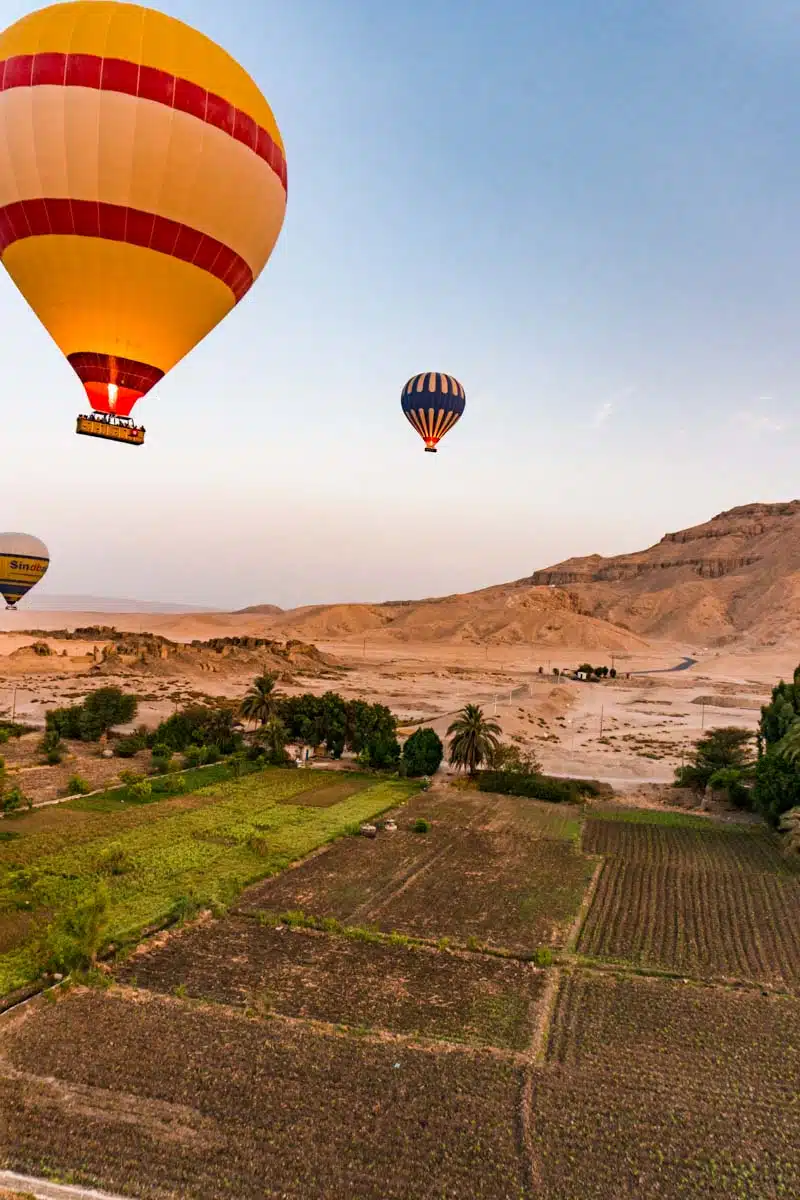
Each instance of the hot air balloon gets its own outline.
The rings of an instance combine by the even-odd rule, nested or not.
[[[5,598],[8,609],[15,609],[17,602],[43,577],[49,566],[49,551],[41,540],[31,535],[23,533],[0,533],[0,593]]]
[[[424,440],[426,452],[435,453],[439,441],[459,420],[465,409],[465,394],[463,386],[452,376],[439,373],[423,373],[414,376],[406,383],[401,396],[402,409],[407,418]]]
[[[278,238],[285,212],[287,179],[283,143],[270,106],[248,74],[222,49],[199,32],[165,14],[117,0],[78,0],[56,4],[24,17],[0,34],[0,257],[12,279],[67,358],[84,387],[94,414],[78,419],[77,432],[140,445],[145,434],[129,418],[133,405],[229,313],[261,273]]]

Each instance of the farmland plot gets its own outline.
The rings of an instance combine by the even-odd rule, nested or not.
[[[185,1200],[403,1200],[463,1200],[520,1200],[526,1193],[518,1124],[521,1068],[489,1052],[455,1050],[433,1053],[401,1043],[322,1032],[277,1018],[257,1021],[221,1008],[113,991],[77,993],[4,1027],[0,1063],[0,1160],[19,1170],[52,1168],[113,1190],[153,1200],[178,1194]]]
[[[214,922],[206,921],[169,936],[161,946],[143,947],[118,974],[120,980],[166,994],[178,988],[186,995],[255,1010],[461,1042],[523,1051],[530,1041],[535,1003],[543,988],[544,974],[526,963],[471,954],[444,953],[428,948],[365,941],[301,929],[266,927],[252,919],[232,918]]]
[[[320,773],[271,769],[235,781],[220,783],[200,793],[137,807],[121,813],[55,809],[13,822],[16,839],[0,841],[0,996],[39,974],[30,918],[48,919],[105,885],[110,895],[109,937],[116,940],[136,935],[145,925],[162,920],[183,897],[230,899],[249,883],[279,871],[352,825],[403,801],[418,790],[415,783],[401,780],[371,781],[365,789],[362,777],[350,777],[350,791],[329,808],[290,803],[310,791],[324,791],[331,783]],[[103,856],[110,843],[117,845],[126,868],[114,875],[104,869]]]
[[[792,989],[800,987],[800,881],[775,874],[692,871],[611,860],[605,865],[577,946],[579,953],[671,969],[705,978],[746,979]]]
[[[548,1048],[548,1065],[532,1073],[530,1138],[533,1146],[535,1178],[547,1200],[605,1200],[609,1197],[737,1197],[770,1200],[800,1195],[800,1160],[794,1111],[800,1083],[800,1004],[794,999],[660,980],[576,972],[562,981]]]
[[[583,848],[588,853],[650,865],[712,870],[765,871],[787,874],[793,873],[793,868],[782,855],[773,835],[762,829],[733,830],[705,822],[705,828],[691,827],[669,827],[623,820],[590,819],[585,822],[583,833]]]
[[[377,840],[354,839],[343,841],[306,864],[250,891],[242,907],[247,911],[283,912],[296,909],[321,917],[335,917],[345,923],[371,925],[386,932],[397,931],[428,939],[450,938],[462,945],[470,939],[518,953],[530,953],[538,947],[562,944],[595,866],[575,845],[569,820],[562,827],[566,837],[551,837],[552,821],[514,797],[440,797],[420,796],[410,805],[396,834],[382,834]],[[410,831],[409,821],[417,812],[432,818],[432,831],[423,835]]]

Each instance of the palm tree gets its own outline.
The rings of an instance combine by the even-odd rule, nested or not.
[[[459,768],[465,768],[470,775],[474,775],[479,767],[498,748],[501,726],[496,721],[486,720],[482,707],[468,703],[457,715],[446,732],[451,739],[449,750],[449,762]]]
[[[258,740],[262,746],[269,762],[274,765],[280,765],[286,761],[286,753],[285,749],[288,736],[286,727],[277,715],[272,714],[262,726],[258,734]]]
[[[269,719],[275,715],[278,697],[275,692],[276,674],[265,672],[255,678],[249,690],[241,702],[240,710],[243,717],[263,726]]]
[[[776,748],[779,755],[794,764],[800,756],[800,718],[795,718],[779,743]]]

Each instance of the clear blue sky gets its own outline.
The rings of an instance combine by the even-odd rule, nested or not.
[[[234,606],[396,598],[452,592],[516,578],[567,555],[636,549],[734,504],[800,496],[798,420],[800,310],[800,18],[792,0],[402,0],[170,0],[160,8],[201,28],[243,62],[269,98],[285,138],[289,172],[289,215],[272,262],[244,303],[136,409],[149,432],[142,451],[75,437],[73,416],[83,408],[81,386],[3,272],[0,281],[3,340],[3,481],[0,527],[35,532],[50,544],[54,565],[41,589]],[[408,375],[433,368],[454,373],[467,388],[467,412],[436,457],[427,454],[399,411],[399,392]],[[31,7],[21,0],[0,0],[3,25]]]

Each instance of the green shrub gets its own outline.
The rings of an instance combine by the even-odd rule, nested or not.
[[[83,713],[83,705],[74,705],[48,710],[45,719],[47,732],[51,732],[62,738],[80,740],[82,736],[81,720]]]
[[[123,758],[132,758],[139,752],[147,747],[147,732],[146,728],[142,727],[134,733],[118,738],[114,744],[114,751],[117,756]]]
[[[184,778],[175,773],[171,773],[161,775],[151,783],[152,792],[161,795],[178,795],[183,794],[188,790],[188,786]]]
[[[9,814],[21,811],[23,808],[32,809],[33,805],[32,800],[26,796],[18,784],[14,784],[0,798],[0,811]]]
[[[189,746],[186,750],[183,756],[183,766],[188,769],[195,768],[201,765],[202,761],[202,749],[198,746]]]
[[[4,728],[0,728],[0,744],[6,744],[9,740],[11,735],[8,730]]]
[[[222,754],[220,747],[214,743],[200,747],[201,757],[200,765],[211,765],[220,761]]]
[[[415,833],[426,834],[430,831],[431,825],[429,821],[419,816],[413,823],[412,829]]]
[[[580,803],[582,798],[582,784],[587,781],[561,780],[546,776],[534,774],[529,775],[516,772],[492,771],[479,772],[479,787],[481,791],[503,794],[524,796],[554,803]]]
[[[66,795],[84,795],[89,793],[93,790],[93,785],[84,778],[76,774],[70,777],[66,785]]]
[[[152,748],[151,757],[151,770],[157,774],[165,774],[171,770],[173,758],[172,752],[169,747],[159,743]]]
[[[39,949],[39,953],[44,969],[52,973],[66,973],[93,967],[103,943],[108,923],[109,899],[105,887],[101,887],[93,894],[77,902],[65,910],[48,926]]]
[[[61,751],[57,749],[54,749],[47,752],[46,757],[46,764],[52,766],[59,765],[63,760],[63,755]]]
[[[151,782],[147,779],[141,779],[129,786],[128,790],[130,798],[135,802],[146,802],[152,797],[153,789]]]
[[[128,873],[134,866],[133,862],[121,843],[116,842],[110,844],[104,849],[98,861],[98,873],[117,876]]]

